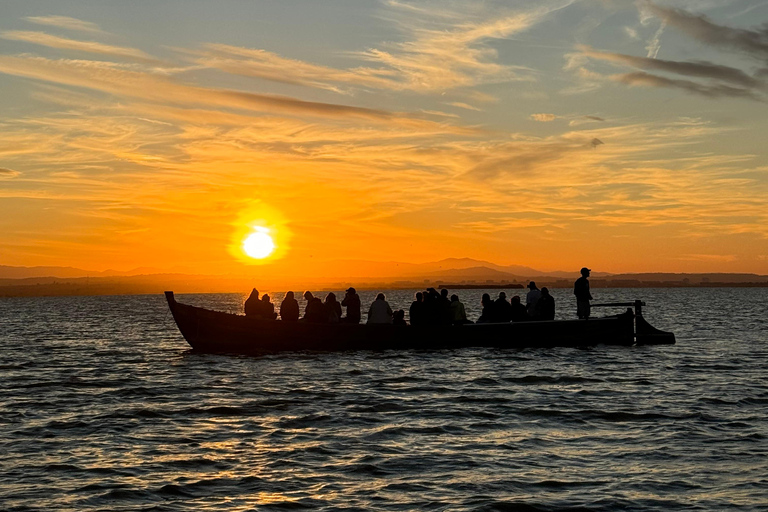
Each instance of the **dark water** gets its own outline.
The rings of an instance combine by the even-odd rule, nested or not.
[[[467,349],[459,351],[304,354],[244,358],[191,354],[175,327],[161,296],[0,299],[0,510],[447,510],[453,511],[624,510],[766,510],[768,506],[768,387],[766,318],[768,289],[595,290],[598,301],[644,299],[649,303],[645,316],[657,327],[676,332],[679,344],[669,347],[520,350]],[[181,296],[179,301],[225,309],[240,309],[242,295]],[[574,315],[569,290],[554,290],[561,318]],[[390,303],[405,307],[413,292],[389,292]],[[481,291],[462,291],[475,318]]]

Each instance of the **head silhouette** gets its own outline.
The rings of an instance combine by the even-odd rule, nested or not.
[[[331,293],[328,293],[325,299],[326,302],[336,302],[336,297],[334,293],[333,292],[329,292]]]
[[[264,294],[261,300],[264,302],[270,302],[270,296],[268,294]]]
[[[592,270],[586,267],[583,267],[580,271],[581,275],[585,277],[589,277],[591,271]]]
[[[294,292],[292,291],[288,291],[286,294],[285,298],[288,299],[294,299]]]
[[[313,298],[313,294],[309,291],[305,291],[305,292],[303,295],[303,296],[306,300],[310,300]]]
[[[376,300],[385,300],[385,295],[383,293],[379,293],[376,297]]]

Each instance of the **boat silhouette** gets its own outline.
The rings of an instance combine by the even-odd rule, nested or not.
[[[451,325],[428,325],[352,324],[340,323],[326,324],[269,320],[210,310],[177,302],[172,291],[166,291],[165,296],[174,319],[182,335],[194,350],[209,353],[254,354],[301,351],[396,350],[433,350],[472,347],[520,348],[541,347],[583,347],[599,345],[659,345],[675,343],[675,334],[655,329],[642,316],[643,302],[600,304],[594,306],[630,306],[621,314],[585,320],[557,320]]]

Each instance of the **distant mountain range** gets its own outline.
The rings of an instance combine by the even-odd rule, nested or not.
[[[438,261],[418,264],[398,262],[376,262],[361,260],[336,260],[318,263],[306,267],[305,275],[292,278],[315,281],[332,281],[349,282],[357,280],[369,281],[426,280],[494,281],[521,281],[535,278],[558,279],[576,279],[579,271],[543,271],[520,265],[498,265],[491,262],[466,258],[448,258]],[[24,267],[0,265],[0,280],[28,280],[34,278],[100,278],[181,276],[183,274],[173,273],[150,267],[141,267],[126,271],[107,270],[103,271],[91,271],[70,267],[48,266]],[[603,279],[654,282],[687,282],[692,284],[712,282],[768,282],[768,276],[748,273],[625,273],[617,274],[593,272],[592,279]],[[260,278],[261,273],[266,278],[274,274],[279,281],[280,272],[275,272],[265,266],[266,271],[252,270],[241,275],[186,275],[190,280],[217,279]],[[354,274],[350,274],[350,268],[355,269]]]
[[[273,266],[253,267],[242,275],[198,275],[162,272],[152,268],[139,268],[129,271],[108,271],[96,272],[69,267],[22,267],[0,266],[0,296],[91,295],[143,294],[156,294],[166,290],[173,290],[179,293],[244,292],[255,286],[263,291],[306,290],[342,290],[351,285],[361,289],[418,288],[443,285],[480,286],[526,285],[529,280],[534,280],[541,286],[565,288],[572,286],[579,272],[541,271],[529,267],[514,265],[505,266],[468,258],[451,258],[436,262],[417,264],[394,262],[378,262],[343,260],[327,262],[307,262],[302,275],[290,274],[287,267]],[[653,273],[621,274],[593,273],[591,280],[593,287],[622,287],[629,288],[652,287],[721,286],[768,286],[768,276],[753,274],[699,273],[695,274],[673,273]],[[355,276],[349,273],[350,268],[355,268]]]
[[[107,271],[90,271],[72,267],[50,266],[43,266],[25,267],[0,265],[0,279],[20,279],[42,277],[74,278],[87,277],[111,277],[158,274],[163,272],[157,269],[146,267],[142,267],[127,271],[105,270]]]
[[[575,272],[543,272],[529,267],[517,265],[504,266],[485,261],[468,258],[449,258],[440,261],[417,264],[390,261],[386,262],[377,262],[361,260],[337,260],[319,263],[316,270],[308,270],[306,274],[317,275],[319,271],[325,276],[333,278],[349,277],[349,269],[354,267],[356,275],[363,278],[428,277],[445,273],[466,271],[465,275],[480,276],[484,271],[489,278],[507,276],[535,276],[542,275],[567,277],[573,276]],[[74,278],[89,277],[122,277],[144,275],[162,274],[168,272],[156,268],[142,267],[127,271],[108,270],[104,271],[93,271],[70,267],[49,266],[21,267],[0,265],[0,279],[19,279],[41,277]]]

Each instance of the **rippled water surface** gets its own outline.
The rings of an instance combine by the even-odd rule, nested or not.
[[[665,347],[519,350],[475,349],[428,352],[359,352],[335,354],[292,354],[252,358],[192,354],[175,326],[162,296],[87,297],[0,299],[0,509],[5,510],[404,510],[765,510],[768,505],[768,386],[766,378],[768,289],[594,290],[598,301],[646,299],[646,317],[655,327],[676,332],[678,344]],[[179,301],[228,311],[241,309],[242,295],[178,295]],[[570,290],[554,290],[560,318],[574,317]],[[413,291],[390,291],[388,301],[407,310]],[[476,319],[481,290],[459,292]]]

